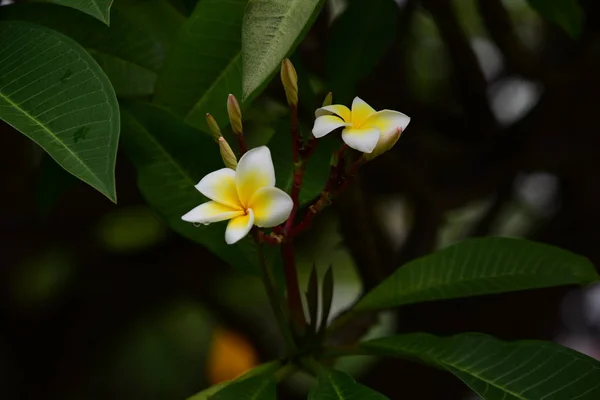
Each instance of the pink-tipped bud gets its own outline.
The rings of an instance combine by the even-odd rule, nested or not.
[[[207,112],[206,117],[206,121],[210,131],[211,135],[215,141],[218,141],[221,136],[221,132],[217,123],[213,116]]]
[[[289,59],[284,59],[282,63],[281,72],[281,79],[285,90],[287,101],[290,106],[297,106],[298,102],[298,79],[296,71],[293,65]]]
[[[237,166],[237,159],[234,153],[226,140],[222,136],[218,138],[219,149],[221,156],[225,166],[235,170]]]
[[[242,120],[242,116],[240,107],[238,102],[234,95],[229,94],[227,102],[227,109],[232,130],[234,134],[239,135],[243,135]]]

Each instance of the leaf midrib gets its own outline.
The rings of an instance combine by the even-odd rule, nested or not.
[[[86,163],[62,141],[47,127],[44,124],[14,102],[0,90],[0,96],[14,108],[43,129],[44,131],[48,133],[53,140],[58,143],[92,176],[97,182],[93,185],[90,183],[93,187],[101,192],[104,192],[106,188],[102,184],[98,176],[88,167]],[[44,145],[28,134],[25,134],[39,145],[44,148]],[[10,124],[7,120],[6,122]]]
[[[292,4],[288,9],[288,11],[284,13],[281,20],[282,22],[278,24],[276,31],[278,34],[282,34],[284,32],[282,28],[284,26],[283,21],[288,19],[289,18],[294,14],[292,10],[296,7],[298,7],[298,4],[301,4],[307,0],[297,0],[292,2]],[[273,46],[271,46],[270,50],[268,49],[266,50],[266,54],[270,55],[268,56],[273,56],[273,50],[272,52]],[[309,17],[306,21],[310,20],[310,14],[309,12]],[[293,40],[292,43],[292,47],[294,43],[294,41]],[[316,5],[318,2],[315,5],[316,8]],[[299,30],[302,31],[302,29]],[[273,43],[273,41],[270,42]]]
[[[475,277],[458,281],[455,281],[447,283],[441,283],[428,286],[425,288],[393,294],[395,298],[400,296],[405,297],[418,295],[433,290],[437,290],[441,288],[455,286],[472,283],[478,281],[487,281],[502,278],[530,275],[532,277],[538,277],[541,275],[546,275],[551,276],[555,275],[554,273],[540,274],[528,272],[528,273],[501,274],[484,277]],[[395,302],[387,304],[383,306],[376,306],[377,308],[384,307],[394,307],[400,305],[410,304],[414,301],[410,301]],[[365,308],[360,306],[364,299],[368,299],[371,295],[368,294],[358,303],[355,309],[373,309],[370,307]],[[570,274],[571,277],[577,281],[569,284],[574,284],[582,282],[576,275]],[[554,286],[562,286],[568,284],[564,283],[558,283],[552,285]],[[512,289],[511,287],[510,291],[528,290],[527,288],[519,289]],[[470,295],[465,295],[463,296],[455,296],[458,297],[465,297]],[[540,287],[552,287],[550,286],[544,285]],[[443,299],[447,299],[451,297],[443,297]]]
[[[259,398],[258,396],[262,394],[262,393],[267,387],[271,382],[267,379],[264,379],[258,389],[255,393],[249,400],[258,400]]]
[[[498,389],[506,392],[516,397],[521,400],[528,400],[520,395],[504,388],[487,379],[481,377],[475,373],[469,371],[469,370],[459,367],[434,356],[428,355],[418,351],[412,351],[405,349],[401,350],[392,346],[388,345],[376,345],[380,349],[384,349],[391,350],[394,354],[402,353],[408,355],[415,356],[431,363],[440,365],[449,370],[449,367],[472,376]]]
[[[513,396],[521,400],[529,400],[521,395],[503,387],[502,387],[487,379],[483,378],[477,374],[450,364],[445,362],[441,360],[435,361],[435,362],[443,366],[447,369],[449,369],[448,367],[458,370],[462,372],[470,375],[492,386]],[[471,386],[468,383],[467,386]],[[451,372],[453,371],[448,371]]]
[[[330,375],[329,377],[329,381],[330,381],[333,388],[336,394],[339,398],[340,400],[344,400],[343,393],[341,389],[336,385],[334,379],[333,381],[333,376]]]

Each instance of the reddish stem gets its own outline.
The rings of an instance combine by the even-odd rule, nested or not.
[[[326,207],[331,204],[331,198],[337,195],[344,190],[351,183],[359,168],[363,163],[361,158],[357,159],[352,165],[347,173],[344,172],[345,164],[344,153],[347,147],[344,143],[337,152],[337,165],[330,166],[330,176],[320,196],[309,208],[303,219],[289,232],[289,236],[294,237],[304,232],[310,227],[315,216]]]
[[[291,198],[293,202],[293,208],[283,230],[283,235],[287,236],[292,229],[297,211],[299,207],[299,194],[301,189],[304,173],[304,157],[301,157],[301,147],[302,143],[299,137],[298,126],[298,111],[297,106],[290,105],[290,128],[292,139],[292,157],[294,165],[293,180],[293,185],[291,193]]]
[[[240,156],[244,155],[247,151],[247,146],[245,140],[245,139],[242,133],[238,134],[235,134],[236,137],[238,141],[239,145],[240,152]]]
[[[286,282],[288,307],[291,319],[298,332],[302,332],[306,325],[302,304],[294,255],[294,248],[291,240],[285,240],[292,228],[299,205],[299,195],[302,184],[304,171],[303,166],[303,162],[300,156],[301,143],[298,132],[298,113],[297,106],[290,105],[291,115],[290,129],[292,138],[292,157],[294,164],[294,168],[293,185],[291,195],[293,203],[293,207],[288,219],[281,232],[284,238],[282,245],[282,254]]]
[[[291,319],[298,332],[302,332],[306,325],[306,322],[302,305],[297,272],[294,255],[294,249],[292,241],[282,243],[282,255],[284,263],[284,269],[287,292],[287,299],[290,316]]]
[[[297,105],[290,105],[290,130],[292,138],[292,156],[294,164],[298,163],[299,159],[300,149],[302,146],[302,142],[299,136],[298,125],[298,110]]]

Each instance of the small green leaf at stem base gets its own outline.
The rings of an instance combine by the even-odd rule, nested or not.
[[[326,331],[328,318],[330,313],[333,300],[334,285],[333,272],[333,266],[330,266],[327,270],[324,276],[323,282],[322,293],[322,312],[320,326],[320,336],[324,335]]]
[[[309,277],[307,293],[306,294],[308,308],[310,321],[311,333],[315,333],[317,329],[318,325],[318,320],[317,322],[318,314],[318,296],[319,291],[318,280],[318,276],[315,264],[314,263]]]

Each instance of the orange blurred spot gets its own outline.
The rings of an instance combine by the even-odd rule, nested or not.
[[[207,365],[208,377],[211,385],[234,379],[247,372],[258,364],[258,354],[250,342],[244,337],[233,331],[222,328],[217,328],[213,331],[212,342],[209,351]]]

